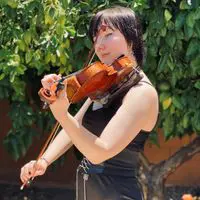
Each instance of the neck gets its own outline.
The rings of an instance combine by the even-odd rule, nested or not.
[[[134,63],[137,63],[138,65],[136,58],[133,54],[130,54],[126,56]]]

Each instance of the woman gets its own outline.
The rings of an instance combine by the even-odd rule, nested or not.
[[[32,177],[44,174],[49,165],[73,145],[75,145],[84,156],[82,161],[77,170],[76,183],[76,200],[102,200],[106,199],[143,200],[143,195],[137,179],[138,161],[138,153],[143,150],[144,145],[149,133],[156,124],[158,113],[158,97],[156,91],[145,74],[141,71],[143,78],[135,85],[132,80],[132,76],[126,77],[127,81],[123,84],[123,90],[119,87],[116,94],[110,97],[108,102],[100,103],[102,101],[94,101],[88,98],[74,118],[68,113],[69,103],[64,89],[59,97],[50,107],[54,116],[63,128],[50,146],[38,161],[32,161],[26,164],[21,170],[21,179],[23,183]],[[95,52],[101,62],[109,65],[122,55],[126,56],[133,62],[137,62],[141,67],[143,62],[143,49],[142,34],[139,22],[134,13],[131,9],[122,7],[113,7],[99,12],[92,18],[89,31],[90,36],[93,42],[95,41]],[[60,78],[57,74],[46,75],[42,80],[43,87],[48,89],[53,81]],[[107,26],[106,31],[100,31],[101,24]]]

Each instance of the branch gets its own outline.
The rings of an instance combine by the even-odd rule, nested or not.
[[[169,176],[172,173],[180,166],[185,162],[189,160],[196,154],[200,152],[200,136],[197,136],[191,143],[186,146],[183,147],[171,156],[168,160],[164,161],[163,161],[156,166],[156,169],[160,171],[160,177],[162,177],[166,179],[168,175]],[[158,171],[157,172],[158,174]]]
[[[141,164],[145,170],[146,171],[150,172],[152,167],[152,165],[147,158],[141,151],[139,154],[139,159]]]

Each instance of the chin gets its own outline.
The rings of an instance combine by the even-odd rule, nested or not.
[[[102,62],[107,65],[110,65],[114,62]]]
[[[113,61],[106,59],[101,59],[101,62],[107,65],[111,65],[114,61]]]

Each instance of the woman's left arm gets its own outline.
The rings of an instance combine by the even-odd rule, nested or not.
[[[100,137],[96,136],[85,128],[72,116],[68,112],[63,110],[63,106],[68,106],[67,99],[62,97],[60,97],[57,101],[53,103],[50,107],[54,116],[58,121],[70,137],[73,143],[79,150],[88,160],[94,164],[98,164],[116,155],[124,149],[136,136],[144,127],[153,113],[157,112],[158,97],[156,92],[153,88],[147,87],[136,87],[130,90],[125,97],[122,104],[116,113],[104,129]]]

